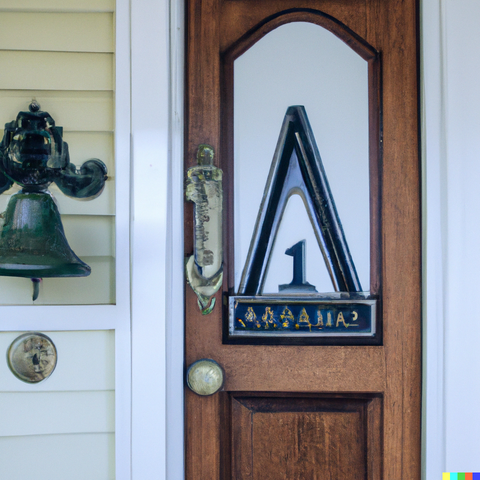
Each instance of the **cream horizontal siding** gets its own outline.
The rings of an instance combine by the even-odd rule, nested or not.
[[[0,0],[0,11],[15,11],[38,12],[113,12],[115,9],[115,0],[84,0],[80,1],[72,0],[14,0]]]
[[[43,296],[34,303],[39,305],[46,304],[53,305],[70,304],[85,305],[104,304],[111,304],[115,302],[115,268],[114,257],[100,256],[91,257],[87,256],[82,256],[82,260],[91,267],[92,273],[87,277],[74,277],[66,279],[58,278],[44,279],[40,288],[40,294]],[[24,303],[31,303],[31,299],[29,301]]]
[[[77,305],[71,308],[82,309],[82,305],[115,304],[115,163],[114,140],[114,0],[18,0],[12,1],[0,0],[0,130],[21,111],[26,111],[32,99],[36,99],[64,130],[64,140],[68,143],[71,162],[78,167],[89,158],[100,158],[107,165],[109,177],[102,195],[91,201],[81,201],[67,197],[52,183],[50,189],[57,202],[68,241],[73,251],[93,269],[88,277],[42,279],[37,305]],[[0,332],[0,352],[4,352],[4,361],[0,363],[0,426],[0,479],[23,480],[32,476],[52,480],[109,480],[115,478],[115,331],[69,331],[65,332],[43,332],[50,336],[57,347],[58,357],[57,366],[51,377],[38,384],[28,384],[19,380],[9,371],[5,357],[9,345],[21,332]],[[0,277],[0,305],[32,305],[32,282],[29,278]],[[0,211],[4,211],[11,196],[20,189],[17,185],[0,196]],[[71,319],[65,314],[65,325],[71,326]],[[32,306],[30,315],[35,316],[38,310]]]
[[[87,160],[93,158],[100,158],[107,166],[109,178],[113,178],[115,174],[113,134],[109,132],[103,132],[93,131],[91,132],[64,132],[64,139],[69,145],[70,158],[71,162],[78,166],[82,164]]]
[[[9,412],[9,416],[4,416],[0,425],[0,437],[16,436],[61,434],[66,432],[78,434],[83,433],[114,433],[114,391],[89,391],[87,392],[56,392],[4,393],[0,395],[0,411]],[[22,422],[17,421],[22,416]]]
[[[115,264],[114,257],[106,256],[96,256],[92,257],[82,256],[81,259],[91,267],[91,274],[86,277],[52,278],[44,278],[40,284],[40,293],[38,299],[33,303],[32,298],[33,287],[30,279],[15,277],[0,277],[0,303],[4,305],[49,305],[90,305],[111,304],[115,303]],[[32,310],[32,315],[36,314]]]
[[[28,106],[33,97],[39,102],[43,110],[48,111],[55,120],[57,125],[62,126],[65,132],[112,132],[114,127],[113,91],[53,91],[36,89],[31,91],[15,90],[0,90],[0,110],[2,117],[2,133],[4,124],[16,118],[19,110],[28,110]]]
[[[115,191],[114,178],[110,176],[105,185],[104,190],[100,196],[91,201],[86,200],[82,201],[65,196],[55,185],[52,185],[51,191],[54,195],[58,205],[61,214],[96,215],[113,215],[115,211]]]
[[[66,236],[72,249],[81,257],[104,256],[114,256],[114,217],[70,215],[64,215],[62,218]]]
[[[114,381],[115,371],[114,357],[115,345],[114,331],[86,331],[42,332],[49,336],[56,345],[58,357],[56,369],[48,379],[35,385],[31,385],[18,380],[10,371],[5,360],[6,353],[10,345],[22,332],[6,332],[0,333],[0,352],[3,352],[4,360],[0,362],[0,393],[5,392],[39,392],[80,391],[112,391],[115,387]],[[70,319],[66,318],[64,322],[68,323]],[[0,415],[0,424],[4,416]]]
[[[2,74],[0,78],[0,89],[49,90],[113,90],[113,55],[104,53],[80,53],[62,52],[0,51],[0,65],[2,65]],[[43,107],[48,110],[47,105]],[[61,125],[61,119],[58,120]]]
[[[34,469],[36,478],[55,479],[109,480],[115,478],[114,465],[114,415],[115,409],[114,386],[114,331],[72,331],[68,332],[41,332],[48,335],[56,345],[58,356],[57,367],[49,378],[38,384],[28,384],[19,380],[9,371],[6,361],[0,362],[0,409],[3,413],[0,418],[0,479],[23,480],[30,477]],[[21,332],[0,332],[0,351],[6,352],[10,344]]]
[[[115,476],[115,469],[113,460],[115,445],[114,434],[108,433],[101,434],[76,434],[9,437],[0,438],[0,460],[1,478],[12,480],[23,480],[31,478],[54,480],[113,480]]]
[[[4,50],[18,50],[33,51],[37,50],[50,51],[55,51],[59,50],[73,52],[113,52],[113,39],[110,33],[113,29],[113,16],[108,13],[35,13],[3,12],[0,16],[0,43]],[[39,27],[49,34],[39,40]]]
[[[0,78],[0,126],[16,117],[19,111],[26,111],[32,99],[36,99],[43,110],[49,112],[58,126],[63,126],[65,140],[69,146],[70,159],[78,168],[89,158],[99,158],[107,165],[108,179],[102,195],[91,201],[81,201],[65,196],[54,183],[49,187],[61,213],[67,239],[73,251],[93,269],[88,277],[60,279],[44,279],[40,285],[40,295],[35,305],[76,304],[115,304],[115,179],[114,128],[114,2],[102,0],[76,2],[71,0],[51,1],[21,0],[13,2],[0,1],[0,60],[2,67]],[[0,276],[0,304],[32,304],[32,287],[29,279]],[[4,211],[12,195],[20,190],[15,184],[11,189],[0,196],[0,211]]]

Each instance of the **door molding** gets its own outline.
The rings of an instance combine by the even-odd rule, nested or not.
[[[289,353],[295,356],[295,376],[279,375],[275,377],[265,373],[273,365],[281,365],[286,353],[280,348],[256,349],[251,345],[228,345],[219,343],[221,323],[218,310],[208,322],[201,318],[191,293],[187,289],[187,363],[203,358],[211,358],[220,363],[227,373],[225,392],[218,396],[200,400],[190,392],[186,391],[187,431],[187,455],[191,455],[192,461],[187,462],[187,473],[192,479],[201,477],[222,478],[222,470],[232,466],[227,462],[229,454],[223,436],[226,415],[230,414],[226,400],[232,392],[309,392],[313,393],[372,392],[383,394],[383,458],[384,472],[371,472],[375,476],[420,478],[421,273],[419,128],[418,121],[418,60],[417,27],[418,1],[412,0],[401,3],[357,0],[347,9],[335,2],[323,2],[319,4],[325,12],[343,21],[381,53],[383,66],[383,163],[381,173],[382,213],[379,221],[382,231],[382,274],[383,346],[358,348],[340,347],[298,349]],[[260,2],[253,11],[249,2],[207,1],[192,0],[188,7],[187,93],[186,144],[188,165],[197,144],[207,142],[217,148],[222,142],[222,123],[219,116],[221,89],[221,55],[241,35],[276,11],[283,11],[284,2]],[[338,365],[348,356],[349,369],[308,369],[308,365]],[[186,247],[189,252],[193,245],[190,225],[186,222]],[[355,372],[353,368],[365,369],[368,364],[369,378]],[[229,168],[222,164],[226,177]],[[232,215],[227,202],[225,211]]]
[[[422,476],[424,480],[441,477],[442,472],[446,471],[446,423],[445,390],[445,325],[446,321],[445,302],[447,275],[445,268],[448,246],[446,218],[447,207],[445,199],[448,192],[445,175],[447,166],[446,143],[448,138],[446,121],[447,75],[445,2],[438,0],[424,0],[421,4],[421,45],[422,49],[421,80],[422,181],[423,241],[423,391],[422,416]]]
[[[166,283],[171,286],[167,302],[167,324],[166,328],[167,358],[166,387],[167,391],[166,408],[166,460],[167,480],[184,479],[184,473],[184,320],[184,256],[183,231],[184,171],[183,167],[184,151],[184,82],[185,34],[184,27],[185,9],[183,0],[170,0],[170,107],[169,116],[170,136],[170,183],[168,245],[167,256],[170,260]]]
[[[131,209],[132,267],[132,393],[132,441],[131,446],[132,468],[128,478],[139,480],[151,477],[153,471],[157,480],[183,479],[183,290],[183,68],[183,2],[174,0],[161,0],[157,2],[134,0],[130,2],[131,28],[130,34],[132,81],[131,114],[132,124],[132,205]],[[152,360],[156,366],[152,372]]]

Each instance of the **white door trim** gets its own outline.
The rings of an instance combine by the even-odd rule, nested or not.
[[[184,322],[183,303],[184,278],[183,273],[183,92],[183,3],[175,0],[131,0],[132,110],[132,216],[131,220],[132,260],[132,476],[133,480],[156,479],[180,480],[184,477],[183,458],[183,326]]]
[[[130,62],[130,0],[116,0],[115,25],[116,29],[115,42],[115,124],[116,196],[116,293],[117,306],[124,306],[114,323],[115,333],[115,464],[116,480],[131,480],[131,415],[132,411],[131,396],[132,375],[131,352],[131,307],[130,216],[131,192],[130,188],[131,142],[131,107],[130,103],[131,93]],[[95,318],[101,317],[101,312],[97,311]]]
[[[445,48],[446,44],[444,6],[443,0],[422,0],[421,5],[421,102],[423,221],[423,399],[422,422],[422,479],[427,480],[440,477],[445,470],[446,447],[444,378],[445,366],[444,350],[445,310],[445,299],[447,275],[445,264],[448,237],[446,212],[447,200],[446,167],[447,169],[446,146],[447,139],[445,103],[446,97],[446,59]]]
[[[167,259],[168,263],[167,282],[170,288],[167,304],[166,346],[167,356],[167,397],[166,402],[167,426],[167,480],[180,480],[184,478],[184,330],[184,290],[185,286],[184,265],[184,245],[183,238],[184,221],[183,217],[184,189],[183,157],[184,153],[184,106],[185,36],[184,23],[185,13],[183,0],[170,0],[170,102],[170,140],[171,144],[170,159],[170,199],[171,203],[168,216],[169,236],[167,242]]]

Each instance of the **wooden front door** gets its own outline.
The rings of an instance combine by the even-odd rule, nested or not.
[[[420,478],[421,331],[420,170],[418,146],[418,100],[417,1],[411,0],[187,0],[186,107],[185,168],[195,165],[198,144],[211,144],[217,153],[214,163],[224,171],[224,278],[212,314],[201,315],[193,289],[186,287],[186,366],[204,357],[217,361],[226,373],[223,390],[211,396],[199,396],[186,388],[186,475],[188,480],[249,479],[415,480]],[[233,135],[232,72],[233,60],[269,32],[288,22],[311,22],[329,30],[369,62],[370,208],[370,290],[377,298],[377,328],[375,342],[334,341],[275,344],[260,341],[228,342],[225,336],[226,309],[222,307],[234,293],[233,216]],[[185,255],[193,254],[193,207],[186,201],[185,218]]]

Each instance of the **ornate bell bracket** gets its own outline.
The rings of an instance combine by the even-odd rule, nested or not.
[[[66,238],[58,210],[48,186],[54,182],[65,195],[79,199],[94,199],[102,193],[107,179],[107,168],[100,159],[91,159],[83,163],[79,169],[70,162],[68,145],[63,139],[63,128],[55,125],[55,121],[48,112],[41,111],[38,103],[32,99],[28,112],[20,111],[15,120],[5,124],[4,136],[0,144],[0,194],[6,191],[15,183],[23,188],[11,197],[4,215],[4,224],[0,234],[0,275],[31,278],[33,282],[33,301],[38,297],[40,279],[46,277],[88,276],[91,270],[89,266],[80,260],[71,249]]]

